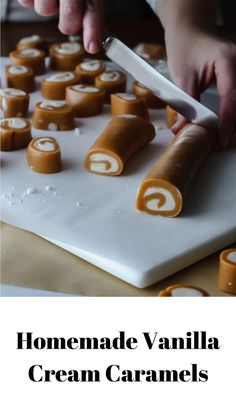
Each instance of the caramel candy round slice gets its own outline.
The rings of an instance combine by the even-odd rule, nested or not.
[[[0,147],[1,151],[11,151],[27,147],[31,139],[31,123],[27,119],[19,118],[7,118],[0,121],[0,131],[1,135],[0,136],[1,140],[0,143]]]
[[[105,63],[103,60],[99,60],[95,59],[94,60],[90,59],[89,60],[85,60],[81,63],[77,65],[75,72],[80,78],[80,82],[86,84],[93,85],[95,82],[95,78],[105,70]]]
[[[110,96],[112,93],[125,92],[126,88],[126,76],[124,73],[117,71],[106,71],[98,75],[95,79],[95,85],[100,88],[105,90],[106,92],[105,101],[106,103],[110,103]]]
[[[31,67],[28,67],[20,65],[7,65],[6,68],[6,73],[7,83],[8,87],[22,90],[27,93],[32,93],[35,89],[35,82],[34,73]]]
[[[116,116],[126,114],[132,114],[140,117],[145,119],[149,119],[148,111],[147,109],[146,102],[141,98],[139,98],[132,94],[128,93],[118,93],[116,94],[111,94],[111,110],[112,116]]]
[[[39,35],[32,35],[23,38],[18,42],[16,48],[17,50],[28,49],[38,49],[42,50],[46,52],[46,43],[44,39]]]
[[[18,50],[10,52],[10,58],[11,60],[14,65],[19,65],[31,67],[33,70],[35,75],[39,75],[45,73],[45,54],[43,51],[33,48],[28,48],[26,49]]]
[[[138,191],[136,205],[139,210],[154,215],[161,215],[167,217],[175,217],[181,212],[184,200],[188,191],[191,181],[202,163],[213,149],[216,140],[215,133],[209,131],[199,126],[191,124],[187,124],[177,135],[161,156],[143,181]]]
[[[55,74],[43,80],[42,81],[41,86],[42,96],[47,99],[52,100],[65,100],[66,91],[66,87],[78,83],[78,76],[73,72],[68,72],[70,71],[66,72]]]
[[[37,129],[45,130],[58,131],[67,131],[75,129],[74,120],[73,109],[69,105],[57,102],[47,101],[43,101],[36,104],[32,120],[32,126]]]
[[[147,61],[152,63],[154,61],[158,60],[163,59],[166,57],[166,53],[165,46],[160,44],[145,43],[141,43],[134,47],[134,52],[135,50],[136,54]]]
[[[76,65],[79,63],[84,55],[84,50],[83,45],[77,42],[68,42],[64,43],[58,44],[53,44],[50,48],[49,52],[50,58],[50,65],[52,69],[66,71],[71,71],[75,70]]]
[[[78,84],[80,85],[76,85],[70,86],[66,88],[66,101],[73,109],[74,115],[77,117],[87,117],[97,115],[102,113],[103,109],[104,99],[105,95],[105,91],[99,88],[94,86],[84,85]]]
[[[29,95],[27,94],[23,91],[18,89],[10,88],[6,88],[4,89],[0,89],[0,106],[3,112],[5,118],[18,117],[27,117],[28,113],[29,101]]]
[[[206,291],[200,288],[194,286],[178,284],[177,285],[173,285],[160,292],[159,295],[161,297],[208,297],[209,293]]]
[[[136,81],[135,81],[133,85],[133,91],[136,96],[140,97],[146,101],[148,108],[153,109],[161,109],[166,107],[164,106],[166,106],[164,102],[156,96],[148,89],[140,83]]]
[[[168,105],[167,104],[166,111],[166,123],[168,128],[171,129],[171,128],[175,123],[177,120],[178,115],[176,111],[171,107]]]
[[[40,173],[48,174],[52,173],[56,173],[61,171],[61,155],[60,146],[54,138],[50,137],[41,137],[37,138],[33,138],[28,146],[27,151],[27,160],[29,165],[33,171]]]
[[[224,251],[220,254],[220,266],[218,284],[218,288],[223,291],[227,293],[230,293],[236,295],[236,248],[232,248]]]
[[[85,169],[98,174],[114,176],[121,174],[127,161],[138,151],[155,138],[155,130],[153,125],[148,121],[133,115],[123,115],[112,119],[103,132],[89,151],[85,159],[84,165]]]

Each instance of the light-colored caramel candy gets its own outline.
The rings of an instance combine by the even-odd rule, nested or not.
[[[221,253],[220,258],[220,266],[218,284],[218,288],[223,291],[227,293],[230,293],[236,295],[236,248],[232,248],[226,250]]]
[[[33,48],[28,48],[30,49],[26,49],[18,50],[10,52],[10,58],[13,64],[16,65],[20,65],[28,67],[31,67],[33,70],[35,75],[39,75],[45,73],[45,54],[43,51]]]
[[[18,42],[16,48],[17,50],[28,49],[38,49],[42,50],[46,52],[46,43],[44,39],[39,35],[32,35],[23,38]]]
[[[152,62],[157,60],[164,59],[166,56],[166,51],[164,45],[159,44],[145,43],[141,43],[134,47],[134,50],[139,56],[147,61],[152,63]]]
[[[74,115],[77,117],[87,117],[97,115],[103,112],[103,108],[105,93],[105,91],[101,89],[94,86],[84,85],[78,84],[80,85],[74,85],[66,88],[66,101],[73,109]]]
[[[209,293],[202,289],[194,286],[179,284],[181,285],[173,285],[160,292],[159,295],[161,297],[208,297]]]
[[[32,93],[35,89],[35,84],[34,73],[31,67],[28,67],[20,65],[7,65],[6,68],[6,73],[7,83],[8,87],[22,90],[27,93]]]
[[[64,131],[73,130],[75,126],[74,123],[74,117],[72,108],[69,105],[57,102],[44,101],[36,104],[32,120],[32,126],[37,129],[47,130],[54,131]]]
[[[69,72],[66,72],[55,74],[46,78],[46,79],[42,80],[41,86],[42,96],[47,99],[52,100],[65,100],[66,88],[68,86],[78,83],[78,76],[73,72],[67,71]]]
[[[27,151],[27,159],[28,163],[32,170],[36,172],[41,173],[47,174],[60,172],[62,167],[61,164],[61,155],[60,146],[54,138],[50,137],[40,137],[38,138],[33,138],[28,146]]]
[[[164,102],[156,96],[148,89],[140,83],[136,81],[135,81],[133,85],[133,91],[135,95],[145,100],[147,104],[148,108],[153,109],[161,109],[165,107],[166,106]]]
[[[110,103],[110,96],[112,93],[125,92],[126,88],[126,75],[123,73],[119,71],[113,71],[109,70],[111,71],[106,71],[102,73],[95,78],[95,85],[100,88],[106,91],[105,101],[106,103]]]
[[[175,217],[181,212],[184,200],[188,191],[191,182],[199,167],[209,154],[213,148],[216,140],[215,133],[209,131],[199,126],[191,124],[187,124],[177,135],[161,156],[143,181],[138,191],[136,205],[139,210],[154,215],[161,215],[167,217]]]
[[[1,151],[11,151],[27,147],[31,139],[31,123],[27,119],[19,118],[7,118],[0,121],[0,147]]]
[[[27,117],[28,113],[29,101],[29,95],[24,92],[24,91],[12,88],[7,88],[3,89],[0,89],[0,106],[3,112],[4,118],[19,117]]]
[[[121,174],[127,161],[138,151],[155,138],[155,130],[153,125],[145,119],[132,115],[123,115],[112,119],[103,132],[89,151],[85,159],[84,165],[85,169],[98,174],[114,176]]]
[[[168,128],[171,129],[171,128],[175,123],[177,120],[178,115],[176,111],[171,107],[168,105],[167,104],[166,111],[166,123]]]
[[[85,60],[81,63],[77,65],[75,72],[80,78],[80,82],[86,84],[93,85],[95,82],[95,78],[105,70],[105,62],[102,60],[92,59],[88,59],[90,60]]]
[[[132,114],[140,117],[145,119],[149,119],[149,117],[146,102],[141,98],[139,98],[132,94],[128,93],[119,93],[115,94],[111,94],[111,110],[112,116],[117,116],[125,114]]]
[[[58,44],[53,44],[50,48],[49,52],[50,56],[50,65],[52,69],[66,71],[71,71],[75,70],[76,65],[80,62],[84,54],[84,50],[83,45],[77,42],[68,42],[64,43]]]

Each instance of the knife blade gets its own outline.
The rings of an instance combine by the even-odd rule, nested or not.
[[[103,44],[107,57],[117,64],[121,67],[138,81],[152,91],[157,97],[161,99],[190,121],[205,128],[216,129],[220,120],[217,115],[178,87],[168,79],[162,75],[155,69],[118,39],[111,36],[109,36],[104,40]]]

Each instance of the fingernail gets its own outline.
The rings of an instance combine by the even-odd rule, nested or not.
[[[88,52],[94,54],[98,52],[99,52],[100,48],[100,44],[101,45],[97,40],[92,40],[94,41],[91,41],[88,48]]]

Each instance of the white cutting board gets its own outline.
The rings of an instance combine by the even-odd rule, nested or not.
[[[128,164],[123,175],[116,178],[91,174],[83,170],[83,160],[89,148],[104,128],[110,118],[108,106],[103,115],[97,117],[75,120],[81,131],[80,135],[74,132],[52,133],[61,144],[64,170],[59,174],[44,175],[33,172],[27,167],[25,150],[1,153],[2,167],[2,221],[33,232],[43,237],[137,287],[146,287],[178,271],[236,240],[236,149],[214,152],[208,161],[197,175],[187,199],[184,211],[180,217],[172,219],[152,216],[137,211],[135,207],[136,192],[140,183],[152,165],[164,150],[171,138],[171,133],[165,126],[165,113],[161,111],[151,111],[151,117],[159,127],[155,141],[133,158]],[[206,98],[213,108],[216,104],[215,92],[210,91]],[[42,192],[32,195],[22,196],[28,187],[34,187]],[[36,102],[41,99],[39,91],[31,95],[31,111]],[[33,134],[38,136],[49,135],[46,131],[33,130]],[[45,186],[51,186],[52,190],[46,190]]]

